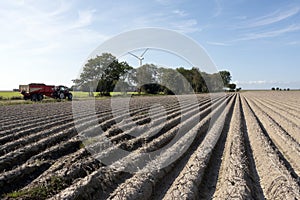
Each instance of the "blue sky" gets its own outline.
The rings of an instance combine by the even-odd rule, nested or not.
[[[0,84],[0,90],[9,90],[17,88],[19,84],[27,84],[31,82],[43,82],[47,84],[63,84],[71,86],[71,80],[77,77],[81,67],[91,52],[104,41],[121,33],[139,28],[156,27],[177,31],[193,39],[205,49],[216,65],[219,70],[229,70],[232,75],[232,80],[240,87],[247,89],[268,89],[272,87],[291,88],[300,89],[300,1],[292,0],[215,0],[211,1],[197,0],[164,0],[142,1],[135,0],[123,1],[72,1],[54,0],[50,1],[4,0],[0,2],[0,59],[1,63]],[[189,64],[179,59],[175,59],[153,50],[149,50],[145,55],[144,63],[154,63],[160,65],[178,67],[178,66],[191,67]],[[126,60],[133,66],[138,66],[138,61],[128,55],[120,59]]]

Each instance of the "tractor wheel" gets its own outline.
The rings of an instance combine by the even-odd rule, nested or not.
[[[37,101],[37,94],[33,94],[32,96],[31,94],[31,101]]]
[[[42,94],[38,94],[37,96],[37,100],[40,101],[44,100],[43,99],[43,95]]]
[[[70,92],[67,96],[69,101],[72,101],[73,96]]]
[[[64,93],[60,93],[59,95],[59,99],[64,99],[65,97]]]

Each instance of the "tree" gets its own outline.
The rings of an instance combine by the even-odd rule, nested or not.
[[[275,91],[275,88],[273,86],[271,90]]]
[[[147,84],[155,83],[157,79],[157,67],[155,65],[151,64],[146,64],[136,69],[135,76],[135,78],[133,78],[136,82],[137,83],[137,87],[140,88],[144,85]]]
[[[234,91],[236,88],[236,84],[232,83],[231,83],[227,85],[229,86],[227,87],[231,90],[229,91]]]
[[[130,66],[125,62],[119,62],[115,60],[111,63],[110,63],[108,67],[104,69],[104,73],[98,83],[97,90],[98,93],[99,91],[101,96],[109,96],[110,92],[114,91],[114,90],[117,84],[124,92],[126,85],[125,80],[128,75],[128,72],[133,68]]]
[[[163,91],[163,87],[160,84],[156,83],[145,83],[147,84],[142,84],[144,85],[140,86],[140,90],[145,93],[150,94],[160,94],[158,93]]]
[[[224,83],[221,76],[220,77],[220,73],[215,73],[211,74],[207,74],[207,76],[205,80],[207,83],[207,87],[209,92],[216,92],[223,91],[224,85]],[[228,88],[228,83],[227,86]]]
[[[197,93],[204,92],[203,90],[203,86],[206,85],[204,80],[199,69],[194,67],[191,69],[192,77],[192,81],[191,83],[193,88],[196,94]]]
[[[94,91],[100,92],[101,95],[108,95],[111,90],[112,92],[116,84],[126,73],[132,69],[126,62],[119,63],[115,56],[109,53],[103,53],[103,54],[94,58],[89,59],[85,65],[79,79],[72,80],[76,85],[84,88],[88,86],[90,94]]]
[[[191,70],[183,68],[184,67],[181,67],[176,69],[177,71],[178,72],[184,77],[186,81],[185,81],[183,86],[184,88],[184,90],[188,91],[190,87],[191,89],[191,86],[193,90],[195,90],[192,85],[193,79],[193,75]]]
[[[206,92],[207,92],[207,88],[206,84],[202,75],[203,75],[201,71],[198,68],[194,67],[193,68],[189,70],[190,69],[184,69],[182,66],[181,68],[177,68],[176,70],[185,77],[186,80],[190,85],[193,89],[195,93]],[[188,86],[185,86],[186,91],[190,90]]]
[[[164,93],[165,94],[184,94],[189,93],[192,91],[187,89],[190,89],[185,87],[189,84],[185,79],[179,72],[173,69],[167,68],[159,68],[158,71],[158,82],[159,82]]]
[[[228,87],[228,86],[230,83],[232,77],[231,76],[230,72],[228,71],[220,71],[219,73],[224,83],[224,86],[227,87]]]

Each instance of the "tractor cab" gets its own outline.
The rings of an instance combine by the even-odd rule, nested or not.
[[[59,99],[63,99],[68,98],[68,100],[72,100],[72,95],[69,91],[69,88],[65,86],[59,85],[60,86],[55,86],[54,91],[55,89],[54,94],[54,96]]]
[[[55,86],[55,90],[61,92],[68,92],[68,88],[65,86],[60,86],[62,85],[58,86]]]

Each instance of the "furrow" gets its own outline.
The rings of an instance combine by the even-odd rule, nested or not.
[[[240,199],[264,199],[262,192],[255,188],[255,186],[259,185],[259,181],[252,175],[250,163],[251,161],[249,160],[252,155],[247,154],[247,149],[245,145],[245,140],[244,136],[246,131],[243,125],[243,121],[240,98],[239,95],[236,100],[234,109],[231,120],[229,124],[229,129],[223,154],[222,158],[222,162],[218,176],[217,184],[212,188],[217,189],[213,195],[213,199],[231,199],[235,198]],[[205,187],[206,185],[205,181],[203,181],[202,187]],[[208,182],[211,178],[209,175],[207,179]],[[212,199],[212,195],[208,197]],[[207,200],[208,196],[205,196]],[[252,180],[256,180],[255,182]]]
[[[95,199],[100,198],[104,199],[112,190],[114,188],[128,178],[132,176],[128,173],[125,173],[126,169],[132,169],[131,167],[135,168],[141,162],[143,162],[149,159],[140,153],[145,152],[152,151],[154,146],[155,148],[157,143],[155,139],[154,141],[150,143],[144,147],[133,152],[126,157],[123,158],[117,162],[107,168],[102,169],[86,177],[77,183],[68,188],[64,191],[57,195],[52,198],[57,199],[82,198],[86,198]],[[156,139],[159,140],[165,137],[165,134]],[[169,130],[168,134],[175,134],[177,129],[175,129],[175,133],[170,132]],[[206,122],[209,122],[208,118],[206,118]],[[86,191],[83,195],[82,191]]]
[[[234,98],[233,97],[227,106],[222,109],[219,117],[214,121],[212,126],[206,135],[203,141],[190,158],[188,162],[184,168],[179,175],[172,184],[172,185],[164,197],[164,199],[170,199],[178,197],[181,199],[199,199],[199,193],[201,193],[201,189],[199,186],[202,180],[204,173],[216,144],[219,139],[223,129],[225,121],[228,120],[227,115],[232,107],[234,102]]]
[[[293,179],[290,173],[286,168],[281,162],[276,151],[271,147],[270,142],[266,136],[255,115],[244,98],[242,98],[242,103],[247,127],[247,131],[256,166],[258,174],[260,179],[261,185],[264,195],[268,199],[289,199],[300,198],[299,187],[295,179]]]
[[[276,145],[276,149],[278,148],[283,155],[283,156],[287,161],[285,162],[289,163],[287,164],[292,166],[288,166],[288,170],[292,172],[294,177],[300,181],[299,177],[300,171],[300,162],[299,164],[300,156],[300,145],[284,130],[267,114],[263,111],[263,108],[260,108],[257,103],[253,100],[247,99],[248,104],[249,104],[253,111],[257,116],[257,118],[262,124],[268,135],[272,141]]]
[[[193,148],[186,146],[186,143],[193,141],[195,137],[204,136],[202,131],[206,124],[210,121],[211,117],[206,117],[190,130],[187,132],[184,131],[182,138],[175,143],[169,148],[154,160],[153,160],[145,167],[136,174],[130,179],[126,180],[126,182],[118,187],[111,195],[109,199],[117,199],[121,198],[128,199],[149,199],[153,193],[152,188],[156,185],[158,181],[171,171],[174,165],[164,167],[170,160],[174,155],[183,150],[186,151]],[[225,108],[226,100],[212,113],[213,118],[220,115],[220,112]],[[196,143],[195,146],[199,146],[199,143]],[[181,159],[183,155],[177,158]],[[205,141],[200,144],[202,145]],[[205,138],[207,138],[207,134]]]

